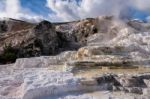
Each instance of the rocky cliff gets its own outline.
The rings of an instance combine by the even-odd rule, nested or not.
[[[116,19],[111,16],[103,16],[101,17],[93,18],[89,18],[78,21],[71,22],[65,23],[51,23],[47,21],[43,21],[35,24],[22,21],[13,19],[0,20],[0,50],[1,56],[6,56],[2,54],[6,53],[5,52],[4,49],[8,48],[6,47],[10,47],[14,50],[13,54],[15,51],[16,58],[31,57],[46,55],[55,55],[64,51],[69,50],[76,50],[80,48],[89,45],[89,49],[91,45],[100,46],[98,45],[115,46],[120,47],[125,45],[126,44],[118,45],[120,39],[128,39],[128,35],[134,36],[136,35],[132,33],[136,33],[147,32],[149,31],[149,24],[137,20],[127,21],[129,22],[124,22],[118,19]],[[147,35],[144,39],[144,40],[148,40],[148,33],[146,34],[142,33],[142,35]],[[140,42],[137,44],[145,43],[144,41],[142,42],[138,41]],[[120,37],[120,36],[124,36],[125,37]]]

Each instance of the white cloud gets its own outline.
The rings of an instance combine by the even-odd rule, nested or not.
[[[19,0],[6,0],[6,14],[7,16],[15,18],[17,17],[19,16],[17,16],[20,11],[21,7],[20,9],[20,5]]]
[[[150,16],[149,16],[146,18],[147,22],[149,22],[150,24]]]
[[[43,18],[44,17],[35,14],[28,9],[22,8],[20,4],[20,0],[3,0],[1,1],[0,2],[0,9],[1,13],[0,14],[0,18],[6,17],[10,18],[21,19],[19,20],[24,20],[32,22],[38,22],[42,20]]]
[[[130,16],[130,12],[128,9],[129,5],[130,6],[145,12],[150,13],[150,0],[81,0],[80,2],[76,2],[76,0],[47,0],[47,2],[46,6],[53,11],[53,13],[49,13],[49,17],[45,19],[47,19],[51,21],[68,21],[86,18],[89,17],[96,17],[100,15],[113,15],[117,17],[124,16],[122,17],[126,17]],[[8,17],[17,19],[26,20],[34,22],[36,22],[40,21],[45,18],[43,15],[38,15],[34,13],[30,10],[26,8],[23,8],[20,4],[20,0],[0,0],[0,18],[4,17]],[[35,2],[38,2],[38,0],[35,0]]]
[[[59,0],[55,1],[57,0],[48,0],[47,3],[48,1],[47,5],[50,9],[54,11],[54,14],[50,14],[50,19],[53,18],[57,19],[56,18],[59,20],[63,20],[61,21],[66,20],[71,20],[79,18],[78,14],[76,13],[78,13],[78,9],[77,2],[75,0],[71,2],[70,2]],[[77,9],[74,9],[75,8]]]
[[[47,7],[49,7],[54,13],[51,17],[51,13],[49,16],[50,16],[50,20],[54,21],[55,20],[69,21],[72,20],[80,19],[88,17],[95,17],[101,15],[112,15],[118,17],[123,16],[128,17],[130,16],[130,12],[128,8],[129,6],[143,11],[149,11],[150,13],[150,0],[81,0],[79,5],[76,1],[77,0],[47,0]]]
[[[150,13],[150,0],[132,0],[131,2],[133,6],[141,10],[145,11],[149,11]]]
[[[57,18],[59,20],[67,21],[79,19],[89,17],[95,17],[101,15],[113,15],[117,17],[119,16],[121,10],[127,6],[128,4],[128,0],[125,1],[121,0],[84,0],[80,1],[80,4],[79,4],[74,0],[47,0],[47,5],[50,9],[54,11],[53,18],[55,14],[55,18]]]

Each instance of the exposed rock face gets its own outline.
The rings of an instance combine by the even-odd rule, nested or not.
[[[58,50],[59,43],[59,39],[55,31],[54,26],[50,23],[46,21],[42,21],[42,22],[38,24],[30,30],[29,29],[28,35],[25,35],[29,38],[25,38],[27,39],[23,41],[25,42],[22,42],[21,47],[22,45],[22,51],[21,51],[23,55],[27,55],[30,54],[28,55],[30,56],[28,57],[36,55],[34,56],[46,55],[55,54]],[[25,57],[27,56],[23,56]]]
[[[97,33],[97,31],[95,27],[95,20],[93,19],[88,19],[77,22],[61,24],[53,24],[49,22],[45,21],[43,21],[37,24],[33,24],[22,21],[11,19],[6,19],[8,20],[1,21],[1,28],[0,28],[2,35],[0,35],[0,51],[2,54],[4,48],[6,44],[9,45],[10,45],[15,49],[16,49],[18,53],[16,54],[18,58],[21,57],[30,57],[44,55],[53,55],[66,50],[76,50],[80,47],[86,44],[86,38],[91,35],[95,33]],[[70,27],[65,29],[64,31],[64,27]],[[73,24],[72,25],[72,26],[69,25]]]
[[[86,43],[87,39],[86,41],[87,37],[88,37],[96,33],[98,33],[98,30],[96,26],[96,20],[94,19],[86,19],[84,20],[83,20],[77,23],[74,27],[72,31],[76,38],[76,41],[81,43],[82,44],[86,44]]]
[[[149,64],[149,36],[149,28],[148,30],[149,24],[144,23],[136,21],[130,21],[126,23],[122,21],[111,16],[100,16],[102,17],[84,19],[84,20],[77,21],[65,23],[52,23],[45,21],[41,22],[37,24],[33,24],[26,22],[11,19],[4,21],[0,22],[1,26],[0,30],[2,34],[0,36],[0,52],[1,54],[6,43],[9,44],[17,50],[17,57],[28,57],[46,55],[55,55],[63,51],[70,50],[79,50],[74,58],[79,59],[87,60],[86,58],[90,59],[93,63],[93,61],[101,59],[102,65],[109,61],[108,66],[109,64],[124,65],[122,64],[128,65],[139,62],[138,64],[145,64],[143,65]],[[141,62],[138,60],[142,58]],[[83,47],[80,49],[78,48]]]
[[[1,21],[0,24],[0,33],[6,32],[7,30],[7,24],[6,26],[5,21]]]
[[[29,23],[24,21],[17,20],[9,18],[7,18],[3,20],[0,20],[0,33],[10,32],[14,32],[27,29],[31,28],[34,24]]]
[[[71,40],[70,41],[74,40],[72,41],[77,42],[81,45],[85,45],[86,43],[86,38],[96,33],[98,33],[98,30],[96,26],[97,25],[96,23],[96,19],[92,18],[89,18],[85,19],[78,21],[67,23],[56,24],[56,31],[63,32],[65,32],[67,34],[69,38],[66,38]],[[71,36],[71,37],[69,36],[70,34]],[[73,38],[73,39],[69,39],[71,38]]]
[[[18,50],[17,57],[30,57],[44,55],[51,55],[55,54],[59,52],[59,46],[61,41],[60,41],[58,36],[55,30],[55,28],[50,22],[46,21],[42,21],[41,23],[34,25],[29,25],[28,28],[23,24],[28,24],[18,21],[20,22],[15,23],[16,21],[13,23],[13,20],[9,20],[14,24],[11,25],[15,25],[16,27],[13,27],[8,30],[0,36],[0,44],[1,52],[2,52],[5,45],[11,45],[11,47],[17,50]],[[18,28],[19,29],[15,29],[17,28],[16,24],[17,26],[17,24],[22,26],[22,28],[18,27]]]

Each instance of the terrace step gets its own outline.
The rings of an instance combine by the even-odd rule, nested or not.
[[[141,53],[139,52],[146,53],[146,50],[145,52],[142,48],[138,48],[130,46],[124,47],[126,46],[87,46],[85,47],[84,47],[78,50],[78,53],[81,54],[87,54],[87,56],[94,55],[121,55],[125,56],[132,52],[138,52]],[[149,52],[148,54],[150,54]],[[142,50],[139,50],[140,49]]]
[[[88,69],[97,67],[101,67],[101,68],[106,66],[107,67],[112,68],[116,67],[114,68],[130,68],[139,67],[144,65],[145,66],[148,64],[150,64],[150,59],[136,60],[126,59],[128,60],[117,60],[111,61],[99,60],[95,61],[97,60],[78,60],[70,61],[65,64],[67,67],[73,67],[72,71],[73,69],[73,71],[76,70]]]

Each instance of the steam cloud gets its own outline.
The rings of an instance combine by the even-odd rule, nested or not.
[[[150,14],[150,0],[78,0],[78,2],[74,0],[47,0],[48,3],[47,6],[54,11],[55,14],[53,15],[49,15],[51,19],[56,18],[58,19],[56,20],[68,21],[72,20],[85,18],[88,17],[95,17],[101,15],[112,15],[116,17],[126,18],[130,18],[130,17],[134,16],[132,11],[130,10],[136,9],[134,10],[139,11],[145,13]],[[137,12],[135,12],[133,13],[137,14]]]

